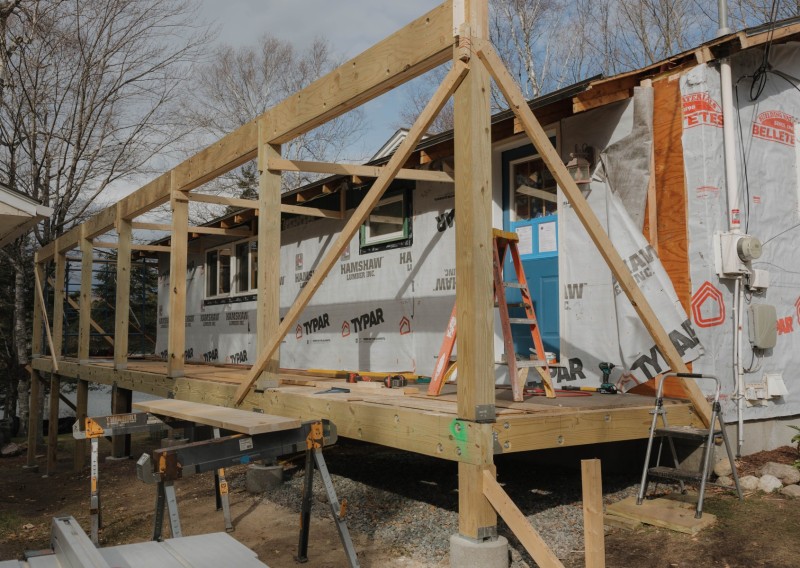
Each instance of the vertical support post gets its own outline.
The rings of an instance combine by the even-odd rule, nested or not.
[[[127,366],[129,319],[131,270],[131,248],[132,226],[131,220],[122,217],[119,206],[117,212],[116,228],[118,235],[118,241],[116,275],[115,327],[114,336],[114,367],[118,370],[124,370]]]
[[[178,378],[184,376],[185,350],[186,276],[187,264],[188,226],[189,199],[187,193],[177,190],[173,173],[171,197],[172,223],[169,282],[170,290],[169,299],[168,348],[167,375],[171,378]]]
[[[585,568],[605,568],[605,562],[602,489],[601,463],[599,459],[591,459],[581,461],[583,502],[585,553]]]
[[[28,444],[26,460],[26,468],[36,469],[36,453],[38,437],[38,427],[40,411],[39,402],[39,376],[38,371],[32,369],[30,373],[29,411],[28,422]],[[32,339],[32,360],[40,357],[42,353],[43,338],[42,319],[42,308],[40,302],[34,300]],[[44,271],[39,263],[35,262],[35,269],[39,274],[42,283]]]
[[[79,314],[79,334],[78,355],[79,365],[88,365],[90,353],[91,315],[92,291],[93,253],[92,243],[86,234],[86,228],[84,224],[81,229],[80,249],[81,253],[81,280]]]
[[[456,245],[457,303],[459,371],[457,410],[459,419],[470,422],[492,420],[494,400],[494,389],[492,243],[492,190],[491,183],[490,92],[489,75],[478,59],[473,57],[469,72],[455,93],[455,207],[458,212],[456,224]],[[459,535],[472,539],[482,540],[496,537],[497,515],[483,493],[483,471],[493,469],[491,431],[489,424],[468,424],[482,431],[479,437],[485,459],[481,465],[459,463]],[[469,57],[463,48],[474,38],[488,38],[488,2],[484,0],[465,0],[464,5],[464,24],[459,26],[460,40],[454,51],[454,59]]]
[[[56,243],[56,250],[54,258],[55,264],[54,289],[53,326],[53,343],[55,352],[54,355],[58,360],[62,358],[64,330],[64,313],[65,291],[66,265],[66,255],[59,251],[59,241],[57,238]]]
[[[281,203],[281,172],[266,170],[269,158],[281,158],[281,146],[266,143],[269,135],[266,120],[262,118],[259,123],[258,159],[259,183],[258,251],[257,256],[258,271],[257,344],[262,347],[276,334],[280,323],[280,241],[281,219],[280,207]],[[279,369],[279,347],[269,360],[265,369],[256,383],[258,389],[263,389],[273,382]]]
[[[76,418],[83,431],[88,413],[88,381],[84,380],[78,379],[77,383],[76,402]],[[74,439],[74,445],[73,468],[76,473],[82,471],[85,464],[86,450],[88,439]]]
[[[51,373],[50,383],[49,410],[48,440],[47,445],[47,475],[55,471],[57,459],[57,445],[58,429],[60,382],[59,376],[55,373]]]
[[[132,390],[119,387],[115,383],[112,387],[111,414],[128,414],[132,412]],[[130,434],[116,434],[112,436],[112,450],[111,454],[113,458],[122,458],[131,456],[131,438]]]

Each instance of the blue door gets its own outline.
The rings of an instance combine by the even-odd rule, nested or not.
[[[558,245],[556,183],[531,144],[502,153],[504,230],[516,232],[520,238],[518,247],[536,312],[545,349],[560,355],[559,320]],[[527,328],[523,326],[512,326],[516,353],[526,356],[533,343]],[[509,289],[508,298],[510,303],[519,302],[519,293]],[[512,317],[524,317],[524,310],[518,308],[510,310]],[[505,271],[514,270],[507,257]],[[550,140],[555,144],[555,137]]]

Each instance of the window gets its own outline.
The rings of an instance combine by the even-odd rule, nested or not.
[[[206,298],[214,298],[222,296],[232,297],[254,292],[257,287],[257,239],[231,243],[206,251]],[[244,301],[244,297],[237,300]]]
[[[410,191],[404,191],[382,200],[377,204],[361,228],[360,233],[360,252],[365,253],[392,248],[411,246]]]
[[[513,221],[520,221],[557,214],[556,182],[544,164],[542,158],[524,158],[510,165],[511,184],[513,189]]]

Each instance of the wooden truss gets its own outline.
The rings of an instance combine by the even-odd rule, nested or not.
[[[36,256],[37,300],[35,304],[33,346],[34,360],[42,354],[42,321],[47,312],[41,288],[44,263],[54,261],[56,285],[52,337],[46,321],[52,364],[51,396],[58,396],[58,370],[79,377],[78,415],[85,415],[88,380],[112,371],[88,365],[89,350],[92,250],[96,247],[118,248],[116,312],[113,377],[131,377],[131,384],[146,379],[127,369],[130,253],[144,246],[132,244],[132,232],[141,229],[169,229],[169,246],[152,244],[148,250],[170,252],[168,355],[165,381],[175,381],[184,375],[187,243],[190,234],[242,235],[241,229],[190,227],[188,213],[191,200],[252,208],[258,213],[258,343],[261,347],[256,363],[232,396],[226,394],[222,403],[255,406],[252,388],[261,377],[268,378],[278,371],[278,349],[350,240],[394,179],[421,179],[455,183],[455,205],[459,213],[456,235],[459,377],[457,414],[471,451],[459,452],[459,532],[476,540],[496,533],[496,510],[517,527],[518,516],[495,480],[492,423],[495,402],[494,380],[491,219],[490,76],[495,80],[517,117],[673,371],[688,371],[672,342],[534,116],[519,89],[488,41],[488,0],[448,0],[409,25],[72,230],[41,249]],[[453,66],[387,165],[379,167],[287,161],[281,157],[282,144],[448,61]],[[373,184],[282,321],[279,316],[280,218],[281,212],[344,219],[348,214],[343,205],[338,211],[292,206],[281,203],[281,171],[305,171],[375,177]],[[452,95],[455,99],[455,175],[404,169],[404,165],[437,114]],[[82,255],[78,364],[62,360],[65,252],[77,246]],[[260,174],[258,201],[215,197],[193,192],[197,187],[255,158]],[[560,566],[552,552],[526,529],[512,527],[540,565]],[[169,225],[135,222],[137,216],[169,202],[173,216]],[[694,383],[684,384],[696,411],[708,421],[708,403]],[[118,235],[117,243],[93,241],[114,228]],[[409,440],[397,445],[414,450],[416,441]],[[340,424],[340,432],[349,433],[348,424]]]

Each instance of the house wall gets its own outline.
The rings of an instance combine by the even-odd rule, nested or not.
[[[750,388],[744,393],[749,399],[744,414],[746,421],[800,415],[800,249],[797,245],[800,218],[797,125],[800,114],[800,94],[788,80],[772,72],[768,73],[763,91],[756,101],[750,101],[751,74],[762,64],[763,51],[751,50],[732,58],[733,83],[738,85],[738,100],[734,93],[734,103],[738,108],[737,153],[742,231],[759,238],[763,244],[763,254],[752,266],[769,272],[769,288],[763,292],[746,291],[744,306],[743,364],[747,369],[743,380]],[[733,279],[719,279],[715,271],[714,234],[728,229],[719,71],[716,66],[700,65],[682,76],[680,84],[684,107],[683,138],[689,226],[689,256],[692,287],[692,315],[697,333],[707,353],[695,363],[694,371],[718,375],[724,383],[726,419],[735,419],[736,388],[733,366],[734,322]],[[748,340],[748,307],[757,304],[774,305],[777,313],[777,343],[774,349],[754,353]],[[800,76],[800,43],[772,46],[770,62],[774,70],[796,77]],[[758,398],[759,388],[768,374],[781,376],[788,392],[783,396]],[[788,429],[784,428],[784,444],[789,440]]]

